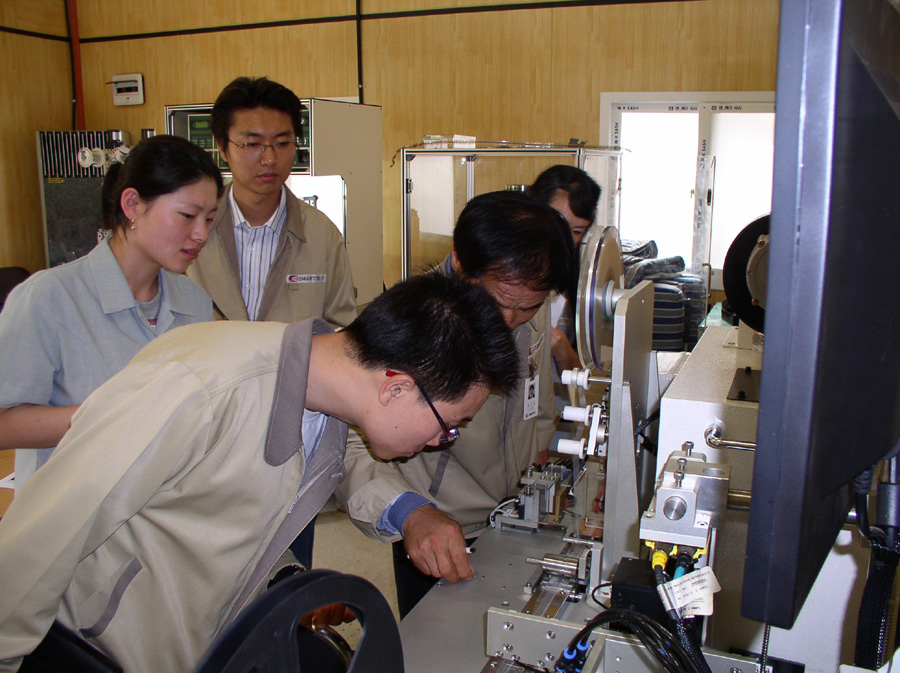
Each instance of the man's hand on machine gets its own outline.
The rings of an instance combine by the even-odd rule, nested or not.
[[[404,523],[403,528],[406,553],[418,569],[425,574],[452,582],[462,579],[472,579],[474,575],[462,530],[457,522],[431,505],[425,505],[412,511]]]

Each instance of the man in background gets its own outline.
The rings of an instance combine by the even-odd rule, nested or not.
[[[521,360],[516,387],[507,394],[492,394],[476,416],[459,428],[447,423],[444,451],[426,451],[405,461],[387,464],[374,459],[361,441],[349,441],[346,462],[348,475],[335,492],[355,524],[369,536],[394,542],[394,565],[400,615],[405,616],[439,577],[451,582],[474,577],[466,542],[484,530],[489,513],[501,501],[518,492],[520,476],[532,463],[543,462],[556,423],[552,385],[549,292],[566,290],[575,266],[575,253],[568,225],[558,212],[523,193],[494,192],[474,197],[462,211],[453,233],[453,250],[439,270],[449,276],[457,276],[486,289],[494,298],[513,333]]]
[[[207,245],[190,270],[189,276],[209,293],[220,317],[231,320],[271,320],[291,322],[320,316],[335,327],[346,327],[356,316],[355,295],[345,245],[337,227],[322,213],[294,196],[285,185],[295,160],[301,128],[300,100],[291,90],[266,78],[239,77],[224,87],[212,109],[212,129],[220,153],[232,173],[232,183],[221,201]]]
[[[355,292],[344,241],[335,225],[321,212],[294,196],[285,185],[293,166],[302,129],[299,98],[288,88],[266,78],[238,77],[223,89],[213,106],[211,118],[213,132],[221,156],[227,161],[233,179],[220,203],[205,250],[191,267],[189,277],[203,287],[213,300],[217,317],[232,320],[293,322],[321,316],[335,328],[346,327],[356,318]],[[291,547],[298,559],[308,567],[312,564],[314,529],[313,522]]]

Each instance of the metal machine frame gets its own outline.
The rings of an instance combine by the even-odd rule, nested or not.
[[[407,672],[442,670],[436,662],[453,661],[452,670],[515,673],[528,670],[553,670],[564,646],[601,608],[591,601],[613,579],[619,559],[647,557],[643,540],[704,550],[697,564],[711,566],[723,590],[715,598],[715,614],[705,621],[706,659],[714,673],[752,672],[758,668],[754,659],[724,652],[730,648],[760,652],[763,625],[740,618],[738,609],[745,539],[747,495],[756,421],[756,404],[738,395],[727,398],[736,381],[746,380],[746,369],[758,368],[760,343],[746,328],[710,327],[693,352],[666,358],[651,351],[653,285],[647,281],[627,292],[607,285],[592,292],[611,297],[612,309],[610,371],[573,371],[570,382],[601,389],[580,417],[594,441],[575,443],[571,482],[575,504],[565,516],[556,506],[566,486],[564,472],[554,469],[526,474],[517,505],[503,509],[473,547],[474,582],[453,584],[439,583],[400,625]],[[845,540],[829,560],[795,631],[772,630],[770,655],[806,663],[808,672],[833,671],[840,658],[846,620],[853,616],[835,608],[849,604],[863,581],[852,572],[860,563],[859,545]],[[651,672],[659,668],[636,638],[599,628],[591,636],[593,646],[583,671]],[[579,522],[586,519],[596,485],[606,478],[603,542],[591,539]],[[661,416],[656,461],[646,455],[636,435],[658,408]],[[594,431],[596,415],[607,431]]]
[[[458,190],[462,204],[486,190],[477,184],[476,166],[480,158],[558,158],[586,171],[600,184],[603,192],[601,199],[607,204],[602,213],[598,212],[598,225],[618,225],[618,203],[620,168],[622,151],[617,148],[592,148],[581,146],[473,142],[465,144],[472,146],[451,148],[432,146],[401,149],[402,184],[401,239],[401,278],[406,279],[417,270],[413,268],[412,202],[411,196],[415,187],[411,174],[411,165],[417,157],[441,157],[456,158],[464,163],[463,185],[442,185],[441,189]]]

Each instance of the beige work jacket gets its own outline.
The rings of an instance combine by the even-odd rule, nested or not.
[[[336,328],[347,327],[357,316],[354,286],[345,246],[339,231],[323,213],[295,197],[287,190],[287,214],[276,254],[267,278],[257,320],[266,321],[294,322],[320,316]],[[213,300],[217,317],[233,320],[249,320],[241,289],[240,269],[235,244],[232,213],[227,194],[220,201],[209,240],[195,262],[188,268],[187,275],[207,292]]]
[[[342,475],[347,425],[329,417],[318,447],[307,463],[301,432],[312,331],[332,331],[322,320],[287,325],[277,323],[211,322],[175,329],[154,340],[122,371],[93,393],[74,416],[73,424],[47,464],[27,482],[0,523],[0,670],[16,670],[21,656],[33,650],[56,618],[132,672],[189,672],[232,619],[265,586],[273,566],[330,495]]]
[[[367,535],[388,542],[401,537],[376,528],[376,524],[387,506],[396,496],[408,491],[416,492],[433,502],[442,511],[460,523],[467,537],[482,531],[486,527],[487,517],[499,501],[517,493],[521,476],[549,444],[556,425],[550,350],[550,304],[546,301],[533,319],[513,331],[522,367],[519,385],[508,397],[492,393],[472,420],[460,427],[460,438],[445,450],[428,448],[411,459],[386,463],[374,458],[356,433],[351,431],[345,460],[347,475],[335,494],[357,526]],[[534,417],[524,421],[524,408],[527,391],[525,384],[536,372],[539,376],[539,413]]]

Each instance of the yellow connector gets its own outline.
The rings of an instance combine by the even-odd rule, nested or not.
[[[653,568],[659,567],[665,569],[669,557],[669,553],[667,551],[660,549],[656,549],[652,555],[651,563]]]

